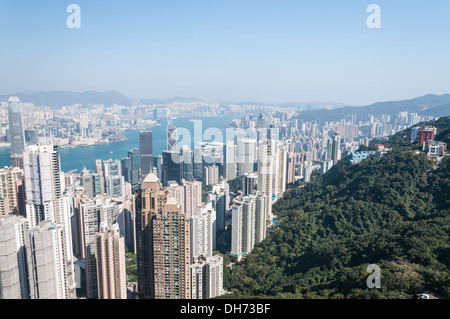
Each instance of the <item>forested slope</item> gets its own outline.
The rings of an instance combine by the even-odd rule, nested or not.
[[[226,298],[413,298],[419,293],[431,292],[443,298],[450,298],[450,161],[448,157],[438,166],[423,153],[417,154],[413,147],[397,141],[392,151],[380,159],[372,157],[352,166],[342,161],[327,174],[316,178],[303,188],[295,188],[286,192],[284,197],[274,207],[274,212],[279,218],[279,229],[256,248],[242,261],[225,270],[225,288],[232,292]],[[370,274],[366,270],[369,264],[377,264],[381,270],[381,289],[369,289],[365,281]]]

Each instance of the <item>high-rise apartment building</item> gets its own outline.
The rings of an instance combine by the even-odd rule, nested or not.
[[[266,209],[267,214],[266,219],[270,221],[273,219],[272,212],[273,180],[273,160],[274,156],[275,144],[274,140],[269,139],[260,143],[258,147],[258,177],[257,188],[259,192],[263,193],[267,196]]]
[[[24,235],[27,228],[27,221],[25,218],[12,215],[0,217],[0,248],[0,299],[28,299],[28,279],[24,245]]]
[[[262,242],[266,237],[267,198],[266,194],[257,192],[253,195],[247,196],[241,196],[235,199],[232,208],[232,229],[231,250],[231,254],[239,259],[248,254],[253,250],[254,246]]]
[[[162,188],[162,184],[155,174],[151,173],[143,180],[140,189],[136,190],[135,197],[136,239],[137,269],[138,275],[138,294],[140,298],[149,299],[155,299],[154,267],[153,231],[153,222],[157,213],[162,211],[163,206],[166,201],[167,195],[167,191]]]
[[[25,246],[28,275],[29,293],[30,299],[68,299],[67,291],[69,290],[67,278],[68,274],[66,273],[67,269],[65,265],[67,258],[65,254],[70,247],[65,247],[64,233],[65,231],[63,227],[48,220],[45,220],[25,232]]]
[[[191,281],[190,264],[191,260],[190,243],[190,223],[181,212],[180,206],[174,198],[168,198],[161,211],[156,214],[153,223],[153,241],[154,263],[154,279],[155,299],[191,299]]]
[[[120,234],[119,225],[115,224],[109,227],[106,222],[100,224],[99,234],[97,232],[97,266],[98,288],[98,299],[127,299],[127,279],[125,253],[125,240]]]
[[[210,202],[198,207],[196,213],[190,218],[190,222],[191,244],[191,256],[192,260],[199,257],[201,255],[208,256],[212,256],[213,246],[215,242],[216,227],[216,213]]]
[[[11,168],[5,167],[4,169],[0,169],[0,216],[5,216],[11,214],[18,214],[20,209],[19,204],[19,193],[18,188],[22,181],[23,174],[23,170],[17,167]]]
[[[227,180],[231,180],[236,178],[237,170],[237,147],[234,143],[233,141],[228,141],[224,146],[224,176]]]

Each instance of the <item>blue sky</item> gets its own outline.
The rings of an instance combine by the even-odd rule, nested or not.
[[[51,0],[30,1],[18,0],[1,0],[0,5],[0,94],[11,94],[28,90],[34,91],[67,90],[77,91],[94,90],[102,91],[117,90],[133,99],[152,98],[166,99],[176,96],[195,97],[217,102],[254,101],[276,103],[289,102],[332,101],[355,105],[369,104],[378,101],[406,99],[430,93],[439,94],[450,93],[450,0],[417,1],[345,0],[341,1],[261,0],[168,0],[161,1]],[[72,2],[81,7],[81,29],[70,29],[66,27],[67,7]],[[381,29],[369,29],[366,24],[368,4],[379,4],[381,11]]]

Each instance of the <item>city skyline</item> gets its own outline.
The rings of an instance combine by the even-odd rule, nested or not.
[[[258,1],[215,3],[200,1],[161,3],[136,0],[132,6],[124,2],[86,1],[79,1],[81,25],[79,29],[69,29],[65,23],[70,14],[66,10],[70,3],[46,3],[2,2],[0,28],[15,31],[0,34],[0,40],[10,45],[0,53],[2,60],[11,62],[0,66],[0,72],[9,75],[9,81],[3,86],[4,94],[27,91],[73,90],[77,91],[96,90],[101,91],[118,90],[133,99],[155,98],[164,100],[177,96],[193,96],[208,101],[230,102],[243,101],[261,101],[267,103],[322,101],[332,101],[349,105],[366,105],[381,100],[400,100],[420,95],[448,93],[450,64],[448,35],[450,4],[446,1],[436,1],[432,3],[376,1],[381,10],[381,28],[369,29],[366,21],[370,15],[367,9],[371,2],[340,2]]]

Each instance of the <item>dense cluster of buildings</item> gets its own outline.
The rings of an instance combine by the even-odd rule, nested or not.
[[[33,299],[56,298],[125,299],[132,292],[140,298],[159,299],[196,299],[213,298],[224,294],[223,279],[224,257],[217,249],[241,260],[266,238],[269,226],[278,223],[271,207],[284,193],[288,184],[308,183],[314,170],[324,174],[339,161],[348,156],[361,156],[355,151],[362,145],[368,145],[369,138],[393,133],[386,121],[370,117],[369,121],[357,123],[355,119],[324,123],[304,122],[293,113],[277,112],[244,117],[230,124],[233,136],[222,141],[200,142],[191,149],[191,145],[178,145],[177,128],[169,122],[167,129],[167,149],[161,154],[153,154],[153,137],[151,131],[141,130],[139,148],[132,149],[121,159],[97,160],[95,171],[64,172],[60,169],[59,145],[27,140],[22,115],[23,107],[17,98],[11,98],[8,104],[8,138],[11,144],[11,166],[0,169],[0,298],[29,298]],[[137,282],[132,283],[127,274],[127,251],[136,255]],[[81,113],[79,127],[84,136],[89,136],[96,125]],[[403,127],[417,121],[417,117],[399,114]],[[230,180],[241,179],[238,191],[230,191]],[[369,135],[361,136],[361,126],[371,127]],[[112,116],[108,120],[112,126],[117,118]],[[68,108],[62,108],[61,112],[77,112]],[[228,243],[224,233],[231,232]],[[109,115],[102,108],[102,118]],[[424,144],[433,138],[426,135]]]

